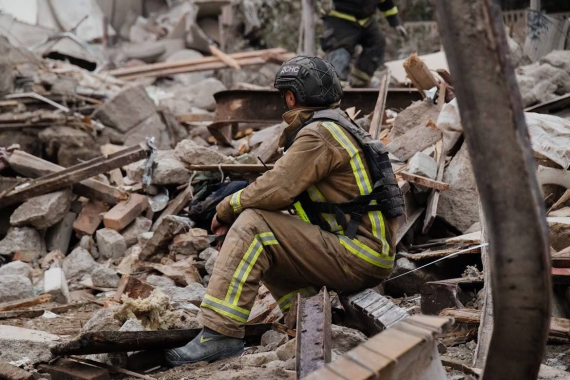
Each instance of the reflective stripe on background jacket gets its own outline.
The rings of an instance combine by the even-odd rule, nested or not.
[[[372,189],[372,183],[362,151],[355,139],[341,127],[332,122],[325,121],[311,123],[303,128],[298,134],[293,144],[282,158],[278,160],[273,169],[265,173],[246,188],[224,199],[217,207],[218,218],[226,222],[233,222],[245,208],[255,208],[272,211],[286,209],[294,203],[297,196],[306,190],[313,201],[328,201],[338,203],[349,201],[359,195],[368,194]],[[351,253],[360,269],[371,275],[386,275],[386,269],[392,269],[394,257],[394,243],[397,226],[397,219],[386,220],[380,212],[371,212],[362,219],[356,238],[352,240],[343,235],[342,227],[337,224],[334,215],[322,215],[323,220],[329,223],[331,230],[338,235],[340,243]],[[299,126],[311,117],[315,109],[306,108],[288,111],[283,118],[288,125],[280,139],[281,146]],[[303,219],[303,212],[297,203],[296,208],[299,215]]]
[[[358,22],[362,25],[364,24],[373,16],[377,9],[379,9],[387,19],[390,25],[394,27],[399,25],[398,9],[392,0],[333,0],[334,10],[329,13],[329,16],[342,18],[354,22]]]

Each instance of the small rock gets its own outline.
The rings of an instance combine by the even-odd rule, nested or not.
[[[56,224],[66,216],[70,206],[72,198],[72,194],[70,189],[66,189],[32,198],[25,202],[16,209],[10,218],[10,223],[15,226],[32,226],[38,229],[45,229]]]
[[[30,298],[34,296],[32,284],[31,280],[28,277],[20,275],[2,275],[0,278],[0,303]],[[1,344],[0,347],[5,348],[1,346]],[[1,351],[0,356],[1,358]]]
[[[118,276],[117,271],[111,268],[100,266],[93,270],[91,275],[93,286],[101,288],[117,288],[121,279]]]
[[[18,251],[34,251],[38,252],[38,257],[42,252],[42,240],[38,231],[35,229],[27,227],[14,227],[9,229],[5,238],[0,243],[0,255],[11,256]]]
[[[183,288],[174,286],[175,287],[162,287],[161,289],[163,293],[169,296],[172,305],[176,308],[188,303],[194,304],[196,306],[200,305],[206,293],[206,289],[202,285],[198,283],[192,283],[187,286]]]
[[[33,365],[40,362],[49,362],[53,357],[50,351],[50,347],[61,341],[60,337],[43,331],[33,330],[12,326],[0,325],[0,355],[0,359],[4,362],[18,361],[24,358],[28,359],[29,364]]]
[[[47,230],[46,237],[46,247],[49,252],[56,250],[60,250],[63,254],[67,254],[71,237],[73,230],[73,224],[78,215],[72,212],[68,212],[63,219]]]
[[[148,219],[144,217],[138,217],[122,231],[122,235],[125,240],[127,248],[137,244],[139,235],[145,232],[149,231],[152,225],[152,220]]]
[[[21,261],[14,261],[0,267],[0,276],[9,275],[17,275],[26,277],[31,280],[32,272],[32,268],[27,264]]]
[[[143,247],[146,243],[148,241],[152,238],[153,234],[152,230],[148,232],[146,232],[139,235],[138,240],[138,245],[141,247]]]
[[[287,337],[285,334],[272,330],[268,331],[262,335],[261,340],[261,345],[264,346],[273,345],[278,346],[282,344],[286,341]]]
[[[82,236],[79,243],[79,247],[80,247],[88,251],[90,251],[92,247],[94,244],[94,242],[91,236],[89,235],[86,235]]]
[[[426,154],[421,152],[418,152],[409,160],[408,167],[409,165],[408,172],[412,174],[425,177],[434,180],[436,179],[438,170],[438,165],[434,159]]]
[[[331,332],[332,340],[332,348],[337,350],[343,353],[347,352],[367,340],[367,337],[361,332],[357,330],[342,326],[333,325],[331,326],[332,330]]]
[[[172,254],[180,254],[189,256],[196,255],[210,246],[210,241],[207,235],[207,231],[202,229],[196,228],[192,228],[189,232],[175,236],[172,243],[169,247],[169,252]]]
[[[112,229],[105,228],[97,231],[96,233],[97,245],[99,252],[104,258],[111,259],[115,259],[119,258],[124,257],[127,248],[125,238],[120,234],[116,231]]]
[[[214,251],[210,256],[205,265],[205,268],[208,274],[212,275],[214,268],[216,260],[220,252],[212,248],[209,248]]]
[[[280,359],[276,353],[272,351],[268,352],[265,352],[248,355],[243,355],[238,359],[239,363],[245,366],[258,367],[263,365]]]
[[[475,350],[477,346],[477,343],[474,341],[473,340],[469,341],[466,345],[466,347],[470,350]]]
[[[419,294],[423,285],[427,282],[432,281],[437,281],[446,278],[439,268],[436,266],[432,266],[418,270],[418,265],[414,262],[403,257],[396,260],[396,264],[390,277],[395,277],[401,274],[412,271],[411,273],[388,282],[384,284],[386,292],[394,297],[402,297],[406,294],[408,295]]]
[[[195,143],[191,140],[183,140],[175,147],[175,154],[178,159],[188,164],[195,165],[208,165],[229,164],[234,162],[234,160],[210,148],[203,147]]]
[[[296,359],[292,358],[290,359],[289,359],[285,362],[285,366],[284,368],[285,370],[294,371],[296,370]]]
[[[60,268],[55,267],[48,270],[44,272],[44,292],[52,295],[51,301],[63,304],[68,304],[71,300],[67,282],[64,271]]]
[[[76,247],[64,260],[63,265],[63,269],[68,280],[78,278],[86,274],[90,274],[95,268],[98,264],[94,260],[90,253],[86,250],[80,247]]]
[[[174,237],[184,231],[188,230],[194,226],[194,223],[188,218],[178,216],[170,215],[161,220],[153,233],[152,237],[143,245],[140,255],[140,259],[143,261],[156,254],[167,249],[169,244]]]
[[[132,332],[140,331],[144,331],[144,329],[141,322],[137,319],[133,319],[131,318],[124,322],[124,323],[119,330],[120,331],[134,331]]]
[[[153,275],[149,275],[146,279],[146,283],[147,283],[161,289],[164,288],[172,287],[176,287],[174,280],[164,276]]]
[[[293,338],[283,345],[281,346],[275,351],[279,359],[283,361],[286,361],[294,357],[295,357],[296,349],[296,340],[297,339]]]
[[[122,326],[121,322],[114,318],[114,314],[117,307],[111,307],[109,308],[102,308],[97,311],[92,317],[84,326],[82,330],[83,333],[87,332],[108,331],[118,331]]]
[[[215,254],[217,255],[218,253],[219,252],[215,249],[210,247],[208,248],[207,248],[200,253],[199,256],[200,259],[205,261],[209,260],[212,255]]]

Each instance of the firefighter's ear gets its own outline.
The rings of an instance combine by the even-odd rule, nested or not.
[[[285,99],[287,106],[290,110],[298,107],[294,93],[290,90],[287,90],[285,93]]]

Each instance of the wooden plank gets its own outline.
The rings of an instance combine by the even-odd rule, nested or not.
[[[149,149],[141,144],[123,150],[107,157],[100,157],[71,167],[64,170],[46,175],[37,179],[32,180],[19,186],[0,198],[0,208],[23,201],[30,198],[58,190],[111,170],[146,158]]]
[[[407,218],[406,222],[402,225],[398,231],[396,239],[396,245],[398,244],[409,230],[412,227],[422,214],[424,212],[425,208],[421,208],[417,209],[412,215]]]
[[[79,308],[85,306],[91,302],[81,302],[79,303],[69,304],[65,305],[45,308],[41,308],[25,310],[15,310],[0,312],[0,320],[3,320],[17,318],[35,318],[44,315],[45,311],[49,311],[53,313],[58,314],[64,313],[72,309]]]
[[[426,96],[424,91],[432,89],[434,87],[439,87],[439,82],[431,72],[430,70],[420,57],[415,53],[414,53],[405,61],[403,65],[407,75],[414,85],[420,92],[425,99]]]
[[[193,194],[193,186],[189,185],[180,193],[179,193],[175,199],[171,201],[154,223],[150,231],[154,231],[158,226],[164,217],[171,215],[176,215],[182,211],[186,206],[192,198]]]
[[[27,153],[18,149],[12,153],[9,160],[10,166],[16,173],[31,178],[37,178],[49,174],[64,170],[65,168]],[[75,193],[86,198],[100,201],[111,204],[115,204],[128,197],[125,192],[101,182],[91,179],[87,179],[73,185],[73,189]]]
[[[144,375],[118,367],[97,361],[83,358],[76,357],[72,357],[71,360],[77,361],[82,363],[99,367],[106,369],[112,372],[119,373],[146,380],[156,380],[156,378],[149,376]]]
[[[369,132],[373,139],[377,140],[379,137],[384,117],[384,113],[385,107],[391,75],[390,70],[388,69],[383,77],[380,85],[378,98],[373,114],[372,120],[370,126]]]
[[[13,365],[3,361],[0,361],[0,379],[11,380],[29,380],[34,379],[33,374]]]
[[[116,205],[104,215],[103,220],[105,227],[119,231],[126,227],[140,215],[144,211],[149,207],[148,198],[144,195],[134,193],[130,195],[129,200],[120,202]]]
[[[43,294],[37,297],[14,301],[2,303],[0,305],[0,312],[12,310],[36,305],[45,303],[50,302],[51,298],[51,294]]]
[[[106,369],[74,361],[64,358],[60,358],[49,364],[39,364],[38,369],[42,372],[47,372],[53,380],[65,380],[69,379],[84,380],[110,380],[109,372]]]
[[[449,184],[443,182],[430,179],[425,177],[418,176],[404,171],[399,173],[402,177],[404,179],[409,182],[426,187],[442,191],[449,190]]]
[[[214,45],[210,43],[209,48],[209,49],[213,56],[217,57],[218,58],[227,65],[237,70],[241,70],[241,66],[239,64],[236,60],[236,59],[219,49]]]
[[[182,114],[177,116],[178,121],[184,123],[184,122],[188,123],[199,122],[213,122],[215,118],[215,115],[210,113],[205,113],[201,114]]]
[[[422,230],[422,234],[427,234],[429,230],[433,224],[437,215],[438,204],[440,195],[440,190],[434,189],[429,196],[426,209],[426,213]],[[445,167],[447,152],[442,140],[436,144],[436,149],[439,153],[438,158],[438,170],[436,179],[441,182],[443,178]]]

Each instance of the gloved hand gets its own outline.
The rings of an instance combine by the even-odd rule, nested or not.
[[[215,236],[224,236],[228,233],[230,226],[224,223],[217,218],[217,213],[213,218],[211,226],[211,229]]]
[[[401,37],[407,40],[408,38],[408,33],[406,29],[403,25],[399,25],[395,28],[400,36]]]

